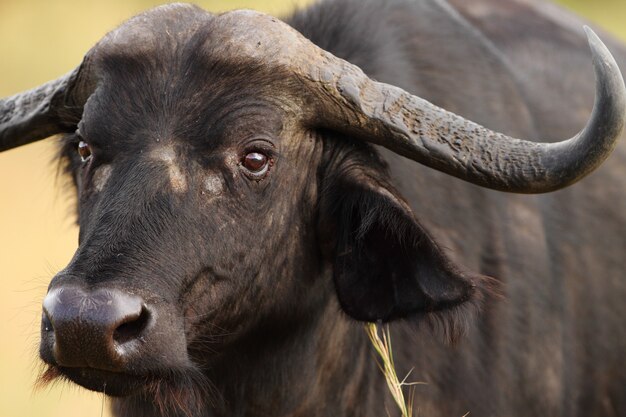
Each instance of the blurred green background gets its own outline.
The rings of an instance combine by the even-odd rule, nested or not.
[[[67,417],[101,416],[104,397],[67,384],[34,392],[32,387],[38,371],[37,351],[41,302],[49,279],[66,264],[75,249],[78,232],[71,219],[72,207],[69,195],[56,175],[56,166],[52,164],[53,150],[51,140],[0,154],[0,324],[0,417],[24,417],[28,416]],[[80,62],[82,55],[106,32],[136,13],[160,3],[148,0],[73,1],[67,0],[0,0],[0,97],[31,88],[67,72]],[[560,0],[564,4],[613,33],[626,39],[626,0]],[[210,11],[219,11],[237,8],[253,8],[279,15],[311,0],[261,1],[247,0],[205,0],[196,3]],[[103,415],[109,416],[105,405]]]

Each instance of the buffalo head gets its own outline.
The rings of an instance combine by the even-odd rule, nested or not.
[[[593,33],[588,32],[597,78],[597,102],[587,127],[574,138],[550,145],[506,137],[437,107],[394,86],[372,81],[358,68],[321,50],[281,21],[257,12],[239,11],[216,16],[191,6],[175,5],[155,9],[130,20],[103,38],[73,72],[34,90],[0,101],[0,151],[64,132],[61,154],[78,192],[79,247],[70,263],[53,278],[43,305],[40,354],[49,367],[47,377],[63,376],[85,387],[116,396],[152,393],[155,397],[188,395],[201,402],[210,384],[204,380],[232,350],[245,343],[280,343],[329,309],[340,309],[355,320],[373,321],[432,314],[479,301],[485,280],[452,263],[391,184],[384,163],[371,143],[380,145],[422,164],[479,185],[503,191],[534,193],[551,191],[573,183],[596,168],[609,154],[624,125],[626,96],[622,78],[611,55]]]

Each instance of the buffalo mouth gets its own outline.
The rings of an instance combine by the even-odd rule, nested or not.
[[[131,395],[144,390],[145,386],[149,384],[150,377],[145,377],[124,373],[108,371],[90,368],[60,368],[60,370],[69,380],[90,390],[99,392],[103,392],[108,395],[118,397]]]
[[[213,385],[202,373],[198,368],[190,367],[183,369],[166,369],[161,372],[152,372],[141,375],[122,371],[118,372],[87,367],[66,367],[53,364],[46,364],[46,368],[41,374],[37,383],[37,387],[42,387],[59,380],[70,381],[90,390],[100,392],[112,397],[137,397],[146,399],[155,407],[156,415],[199,415],[208,406],[220,403],[220,397],[216,392]]]
[[[48,365],[46,369],[39,378],[38,385],[45,385],[59,379],[73,382],[87,389],[98,392],[102,392],[109,396],[118,397],[128,396],[150,390],[152,385],[160,383],[162,378],[155,376],[141,375],[137,375],[124,372],[117,372],[86,367],[67,367],[52,365]]]

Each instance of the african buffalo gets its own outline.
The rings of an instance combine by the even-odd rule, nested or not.
[[[0,101],[0,151],[60,133],[60,156],[78,192],[79,247],[69,264],[53,278],[43,303],[40,355],[48,367],[41,380],[66,379],[112,396],[117,416],[386,416],[396,412],[360,321],[390,321],[398,373],[427,383],[415,389],[415,405],[423,416],[626,416],[626,189],[626,144],[620,139],[626,118],[626,92],[616,61],[592,31],[587,31],[589,50],[580,20],[538,0],[400,0],[386,1],[325,1],[295,13],[285,21],[249,10],[213,15],[191,5],[174,4],[144,12],[106,35],[70,74],[32,90]],[[626,66],[626,48],[602,34],[619,65]],[[598,167],[613,152],[611,158],[584,181],[566,189]]]

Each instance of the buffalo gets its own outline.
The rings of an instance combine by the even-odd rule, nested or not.
[[[536,0],[321,1],[284,19],[246,10],[215,15],[184,3],[159,7],[132,18],[97,42],[77,68],[57,80],[0,101],[0,152],[60,133],[59,157],[77,192],[78,249],[68,265],[53,277],[42,305],[40,356],[46,366],[41,383],[64,379],[111,396],[116,416],[384,416],[395,411],[361,322],[390,322],[398,373],[425,382],[413,391],[420,416],[622,416],[626,414],[626,302],[626,146],[621,138],[626,116],[626,91],[618,66],[626,65],[626,48],[603,33],[609,49],[573,15]]]

